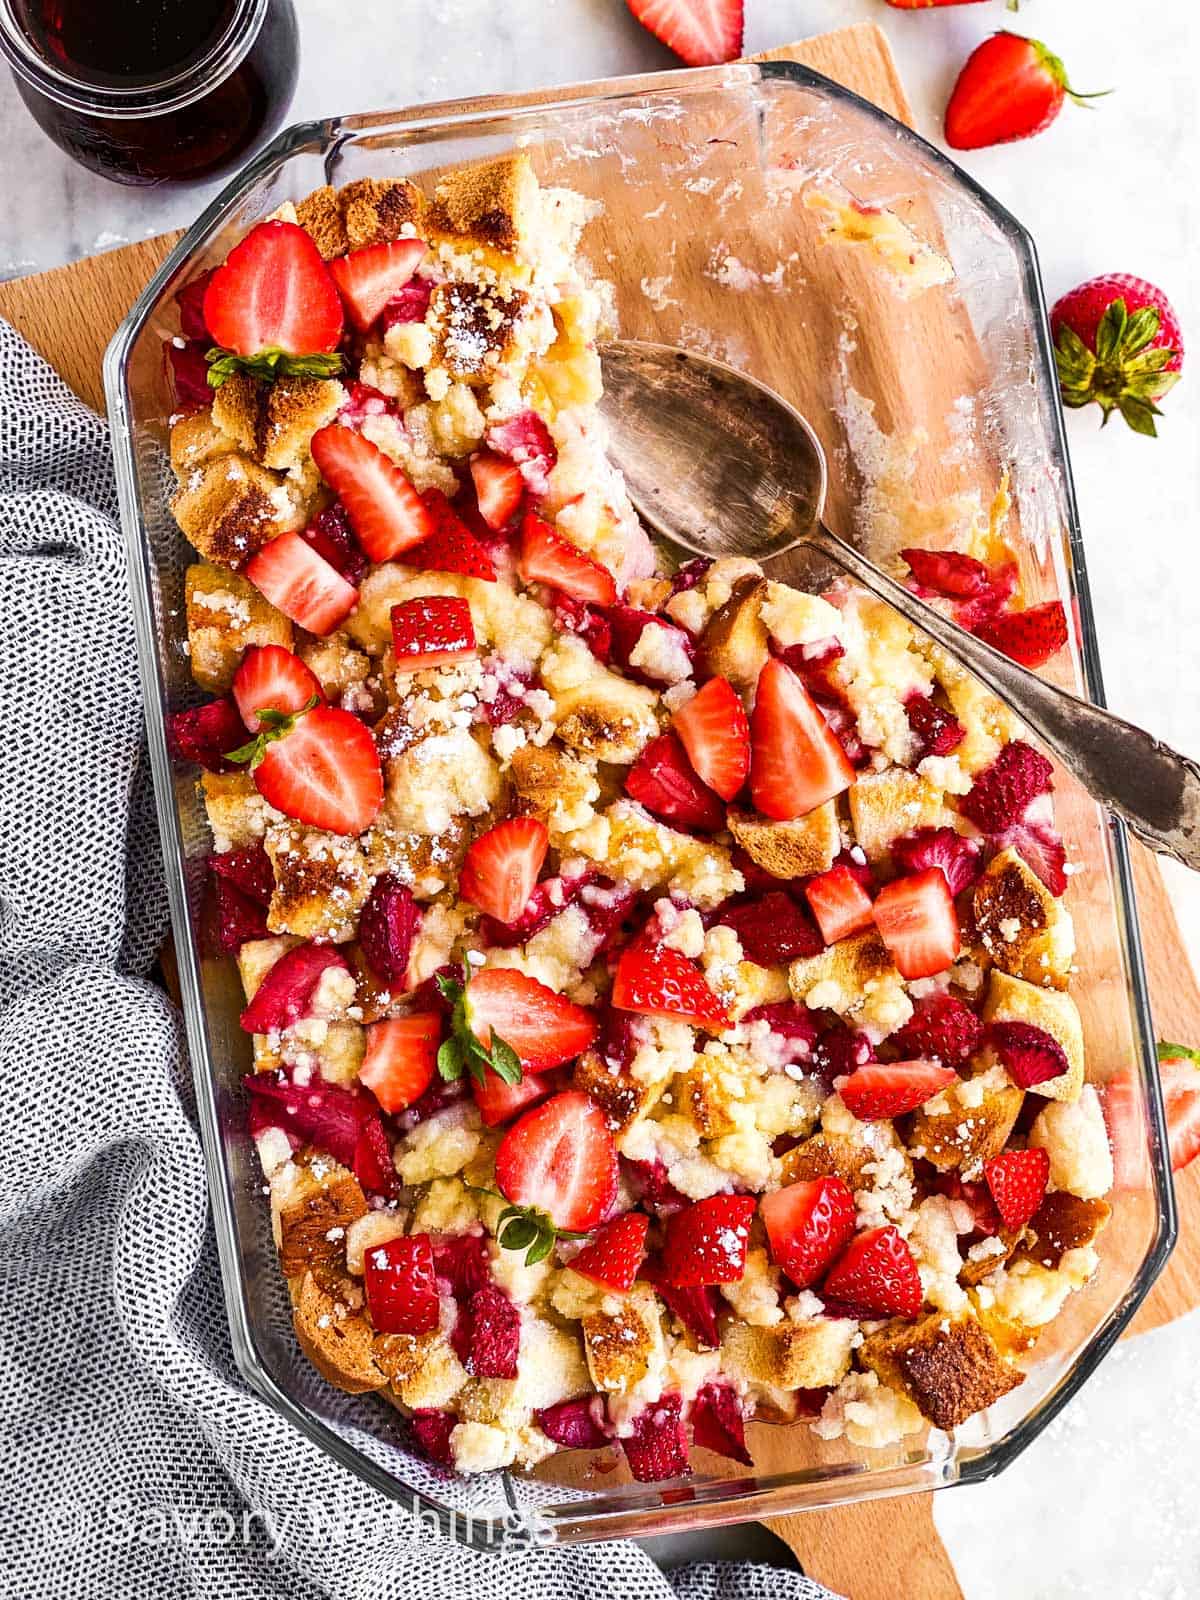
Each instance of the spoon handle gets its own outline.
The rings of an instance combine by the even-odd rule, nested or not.
[[[868,589],[888,601],[911,622],[935,640],[1017,713],[1096,799],[1124,819],[1134,833],[1153,850],[1200,871],[1200,766],[1130,723],[1038,677],[958,626],[898,583],[821,524],[807,534],[805,540]]]

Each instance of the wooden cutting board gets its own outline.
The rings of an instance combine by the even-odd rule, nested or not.
[[[932,1520],[930,1496],[921,1495],[778,1519],[769,1525],[793,1547],[806,1572],[852,1600],[954,1600],[962,1594]],[[103,410],[100,357],[116,326],[178,237],[168,234],[47,272],[0,284],[0,310],[90,406]],[[1155,1021],[1159,1037],[1200,1041],[1200,995],[1160,873],[1148,853],[1134,845],[1134,868]],[[766,52],[768,57],[800,60],[908,122],[913,118],[884,35],[872,24],[862,24]],[[1177,1185],[1184,1230],[1175,1256],[1133,1325],[1135,1334],[1165,1323],[1200,1304],[1200,1165],[1198,1161]]]

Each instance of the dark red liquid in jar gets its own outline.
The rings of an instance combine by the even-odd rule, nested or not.
[[[298,59],[297,29],[291,0],[270,0],[262,26],[248,52],[232,70],[221,72],[214,59],[247,0],[10,0],[13,15],[38,59],[70,80],[69,99],[87,101],[87,109],[60,103],[52,87],[15,74],[19,91],[38,123],[64,150],[90,169],[121,182],[139,184],[207,178],[234,166],[279,127],[295,87]],[[144,91],[145,109],[136,116],[116,116],[104,101],[105,90]],[[183,98],[196,91],[187,103],[159,110],[156,100]]]

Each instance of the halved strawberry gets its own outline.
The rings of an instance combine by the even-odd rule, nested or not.
[[[422,499],[434,522],[434,533],[407,553],[407,563],[424,570],[446,571],[491,582],[496,581],[496,569],[488,553],[463,523],[442,491],[432,486],[423,493]]]
[[[728,1027],[731,1019],[724,1005],[708,985],[698,967],[679,952],[664,946],[653,946],[636,942],[626,947],[618,963],[611,994],[613,1007],[649,1016],[680,1020],[715,1031]]]
[[[304,714],[286,736],[270,744],[252,774],[258,791],[268,803],[297,820],[339,835],[357,836],[374,822],[383,801],[383,780],[378,753],[370,730],[355,716],[339,708],[320,706]]]
[[[393,606],[390,613],[393,647],[398,672],[420,671],[449,664],[475,654],[477,645],[470,605],[465,599],[452,596],[431,595],[416,597]]]
[[[470,1076],[470,1088],[485,1127],[495,1127],[511,1121],[519,1112],[561,1090],[565,1086],[557,1073],[538,1074],[526,1073],[517,1084],[509,1084],[491,1069],[486,1069],[481,1078]]]
[[[516,969],[498,968],[479,971],[470,980],[466,992],[466,1019],[474,1035],[487,1046],[493,1031],[512,1048],[525,1072],[541,1073],[575,1059],[594,1042],[599,1027],[593,1013]]]
[[[865,1121],[888,1119],[904,1115],[920,1107],[942,1090],[958,1080],[953,1068],[926,1059],[883,1063],[875,1062],[857,1067],[849,1076],[837,1079],[835,1085],[846,1107],[855,1117]]]
[[[480,515],[490,529],[497,532],[503,529],[513,517],[521,503],[525,490],[525,482],[519,467],[512,461],[491,451],[483,450],[471,457],[470,469]]]
[[[376,877],[359,917],[358,940],[362,954],[375,977],[384,983],[404,988],[410,954],[421,916],[410,887],[397,874],[383,873]]]
[[[1103,1090],[1103,1109],[1113,1156],[1116,1188],[1124,1191],[1149,1189],[1152,1179],[1148,1142],[1146,1099],[1138,1073],[1127,1068],[1110,1080]],[[1158,1069],[1163,1098],[1172,1170],[1183,1170],[1200,1152],[1200,1054],[1185,1045],[1158,1043]]]
[[[825,1280],[822,1292],[835,1299],[846,1302],[871,1317],[916,1317],[922,1308],[923,1292],[917,1265],[904,1239],[893,1225],[885,1225],[858,1233]]]
[[[959,927],[953,899],[942,870],[934,868],[895,880],[881,889],[874,903],[875,924],[902,977],[910,980],[932,976],[945,970],[958,956],[961,944]]]
[[[169,714],[168,733],[171,745],[182,760],[193,762],[212,772],[218,773],[234,770],[236,764],[228,760],[228,754],[245,743],[245,729],[233,699],[227,696]]]
[[[640,1277],[651,1284],[672,1313],[702,1348],[715,1349],[721,1343],[717,1309],[721,1303],[716,1288],[712,1286],[678,1287],[669,1282],[660,1256],[650,1256],[642,1266]],[[658,1212],[660,1220],[671,1214],[660,1208]],[[682,1209],[688,1202],[683,1201],[674,1209]]]
[[[376,445],[360,433],[336,423],[316,431],[311,440],[312,457],[324,479],[341,501],[357,540],[371,561],[378,563],[389,561],[427,538],[435,531],[434,520],[407,476]]]
[[[382,313],[390,300],[408,284],[427,251],[425,243],[419,239],[403,238],[362,248],[330,261],[328,267],[356,328],[364,334]]]
[[[1037,668],[1049,660],[1067,641],[1068,633],[1065,610],[1061,602],[1051,601],[1025,610],[998,613],[978,623],[973,630],[977,637],[1020,664],[1030,668]]]
[[[599,874],[594,865],[585,863],[568,873],[541,880],[534,887],[519,915],[511,921],[502,923],[491,917],[481,918],[479,931],[486,944],[501,948],[510,948],[524,943],[579,899],[585,889],[597,881]]]
[[[601,605],[613,604],[617,597],[616,584],[607,569],[564,539],[549,524],[532,512],[527,511],[522,521],[518,565],[521,576],[526,583],[541,582],[563,591],[573,598]]]
[[[1020,1088],[1029,1089],[1063,1075],[1068,1071],[1068,1060],[1062,1045],[1050,1034],[1035,1025],[1014,1021],[996,1021],[987,1026],[986,1036],[1009,1075]]]
[[[781,661],[773,658],[764,665],[759,677],[751,725],[751,792],[755,808],[770,819],[789,820],[804,815],[848,788],[856,775],[841,745],[797,675]]]
[[[536,884],[548,849],[549,839],[546,825],[536,817],[524,816],[503,821],[475,840],[468,849],[460,874],[459,897],[503,923],[512,923],[521,916]]]
[[[638,21],[689,66],[714,65],[731,61],[741,54],[743,37],[743,0],[627,0],[629,9]]]
[[[402,1111],[419,1099],[434,1081],[438,1045],[442,1030],[441,1019],[435,1012],[419,1012],[406,1016],[382,1020],[367,1026],[365,1055],[358,1076],[372,1091],[384,1110],[392,1115]]]
[[[750,769],[750,728],[741,700],[725,678],[711,678],[672,718],[672,726],[679,737],[695,770],[705,784],[726,801],[733,799],[745,782]]]
[[[575,1271],[605,1286],[625,1293],[631,1288],[645,1255],[645,1243],[649,1220],[643,1212],[629,1211],[612,1219],[601,1228],[589,1244],[570,1260],[569,1265]]]
[[[697,1201],[667,1219],[662,1257],[664,1276],[673,1286],[684,1288],[734,1282],[744,1275],[750,1228],[757,1204],[753,1195],[718,1194]]]
[[[262,726],[258,712],[267,709],[288,713],[298,712],[314,699],[324,704],[325,698],[320,681],[307,665],[291,651],[278,645],[248,647],[233,679],[232,692],[246,727],[250,732],[259,732]]]
[[[244,570],[246,578],[281,612],[309,632],[323,637],[334,631],[358,603],[358,591],[297,532],[289,531],[270,541],[250,561]]]
[[[215,344],[240,356],[253,356],[273,349],[295,356],[335,351],[343,330],[343,313],[336,286],[315,244],[302,227],[286,221],[269,221],[258,224],[232,249],[224,264],[213,272],[204,291],[203,320]]]
[[[440,1308],[431,1238],[428,1234],[413,1234],[396,1238],[370,1248],[364,1253],[364,1284],[369,1314],[378,1333],[417,1335],[432,1333],[438,1326]]]
[[[547,1408],[535,1410],[534,1415],[537,1424],[548,1437],[565,1449],[602,1449],[610,1443],[611,1432],[606,1419],[604,1396],[594,1393],[559,1402]]]
[[[1021,822],[1031,802],[1053,788],[1053,767],[1048,759],[1024,741],[1016,740],[1004,744],[992,765],[977,775],[971,788],[960,801],[960,809],[983,833],[997,834]]]
[[[651,688],[663,689],[689,675],[696,648],[689,634],[683,629],[652,613],[626,604],[608,607],[603,616],[608,625],[610,659],[624,675]],[[645,662],[634,661],[645,641],[656,641],[661,648],[650,653]],[[589,643],[598,657],[600,653],[589,638]]]
[[[915,999],[913,1012],[908,1022],[889,1038],[889,1044],[907,1058],[934,1058],[949,1066],[961,1065],[974,1054],[983,1040],[984,1028],[978,1017],[961,999],[946,993],[933,993]]]
[[[725,825],[725,811],[720,799],[698,778],[677,736],[669,731],[648,743],[626,775],[625,791],[654,815],[674,826],[712,833],[720,830]]]
[[[837,865],[809,880],[804,887],[804,893],[827,946],[870,927],[873,919],[873,902],[857,877],[846,865]]]
[[[556,1229],[577,1232],[591,1231],[603,1219],[616,1197],[618,1180],[617,1153],[602,1110],[584,1093],[572,1090],[560,1094],[524,1114],[503,1138],[495,1156],[495,1178],[500,1192],[515,1206],[532,1209],[547,1217]]]
[[[1172,1169],[1179,1172],[1200,1153],[1200,1054],[1186,1046],[1159,1043],[1158,1048],[1158,1068],[1166,1116]]]
[[[1006,1150],[985,1162],[983,1168],[984,1178],[1005,1227],[1018,1230],[1024,1228],[1038,1210],[1045,1195],[1050,1169],[1049,1155],[1044,1148],[1032,1146],[1025,1149]]]
[[[817,1282],[843,1251],[854,1232],[856,1213],[854,1196],[842,1178],[832,1176],[794,1183],[762,1196],[760,1207],[772,1259],[800,1289]]]

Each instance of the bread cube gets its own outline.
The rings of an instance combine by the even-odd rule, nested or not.
[[[606,1393],[627,1394],[645,1378],[653,1366],[661,1366],[664,1358],[661,1318],[657,1298],[647,1285],[637,1283],[620,1305],[612,1310],[601,1309],[586,1313],[581,1320],[585,1359],[594,1388]]]
[[[199,783],[216,851],[221,852],[237,847],[252,845],[262,841],[269,825],[282,820],[282,815],[267,803],[258,792],[249,773],[239,771],[230,773],[204,773]]]
[[[849,1369],[853,1339],[858,1329],[853,1319],[816,1317],[764,1326],[732,1321],[721,1335],[722,1366],[736,1378],[749,1383],[760,1383],[784,1390],[810,1389],[836,1385]]]
[[[1052,1101],[1043,1108],[1030,1129],[1029,1142],[1046,1150],[1050,1160],[1049,1184],[1052,1189],[1068,1191],[1082,1200],[1097,1200],[1114,1186],[1114,1165],[1099,1097],[1094,1086],[1085,1084],[1075,1102]]]
[[[886,1385],[907,1395],[934,1426],[944,1430],[953,1429],[1024,1382],[1024,1374],[1004,1360],[995,1344],[973,1316],[965,1313],[949,1319],[941,1312],[934,1312],[915,1322],[898,1320],[867,1336],[860,1352],[860,1362]]]
[[[1111,1207],[1102,1199],[1083,1199],[1065,1189],[1056,1189],[1047,1193],[1041,1205],[1028,1225],[1016,1253],[1017,1259],[1029,1259],[1050,1270],[1057,1270],[1066,1252],[1092,1245],[1111,1217]]]
[[[269,826],[264,843],[273,867],[275,886],[268,912],[268,927],[274,933],[291,933],[305,938],[340,943],[354,937],[359,913],[371,889],[365,859],[358,842],[288,821]]]
[[[430,243],[450,246],[454,253],[473,255],[484,267],[520,277],[518,258],[534,240],[540,219],[539,188],[528,156],[523,152],[457,169],[438,181],[422,227]]]
[[[789,985],[793,997],[817,1009],[830,1009],[844,1015],[860,1007],[870,992],[867,985],[900,984],[900,979],[891,957],[877,932],[872,929],[842,940],[811,957],[800,957],[789,967]]]
[[[556,734],[565,746],[592,760],[624,764],[633,763],[645,744],[657,734],[656,697],[652,691],[598,667],[584,682],[556,689]]]
[[[924,827],[961,826],[961,820],[945,806],[941,791],[916,773],[897,766],[882,771],[863,774],[850,786],[848,798],[855,838],[873,865],[886,861],[894,839]]]
[[[527,811],[542,820],[553,833],[580,826],[590,820],[601,791],[594,766],[553,741],[543,747],[527,743],[514,750],[509,764],[509,776]]]
[[[973,912],[976,935],[993,964],[1003,971],[1039,986],[1065,989],[1075,950],[1073,922],[1061,900],[1055,898],[1014,849],[1006,849],[994,856],[973,891]]]
[[[453,281],[437,285],[431,298],[426,320],[435,340],[431,365],[442,369],[452,378],[470,385],[489,383],[501,367],[511,364],[522,343],[518,327],[528,308],[528,298],[518,289],[498,285]],[[442,396],[431,386],[431,394]]]
[[[290,650],[294,635],[291,622],[271,605],[247,580],[234,572],[204,563],[194,563],[187,568],[185,588],[189,659],[194,680],[214,695],[227,692],[247,647],[274,644]]]
[[[379,1347],[382,1341],[377,1339],[377,1360],[381,1366],[386,1362],[391,1369],[392,1390],[402,1403],[412,1409],[447,1409],[467,1383],[467,1374],[454,1351],[442,1334],[435,1333],[418,1338],[413,1336],[413,1346],[402,1353],[391,1341],[403,1339],[402,1335],[388,1335],[389,1346],[385,1354]]]
[[[328,260],[352,250],[396,239],[407,233],[420,235],[424,198],[414,185],[404,180],[385,180],[362,178],[337,189],[324,185],[296,205],[297,222],[309,233],[324,259]]]
[[[375,1358],[375,1333],[361,1305],[361,1290],[357,1291],[357,1306],[322,1286],[311,1269],[289,1284],[293,1301],[293,1320],[298,1344],[323,1377],[346,1392],[354,1394],[377,1390],[386,1386],[387,1378]]]
[[[1030,1092],[1055,1100],[1073,1101],[1079,1098],[1084,1082],[1084,1045],[1082,1025],[1077,1006],[1069,994],[1041,987],[994,969],[990,976],[982,1016],[985,1022],[1015,1021],[1038,1027],[1056,1040],[1064,1051],[1068,1065],[1066,1071],[1055,1078],[1031,1087]]]
[[[615,1132],[622,1132],[648,1113],[661,1097],[662,1087],[634,1077],[629,1071],[609,1063],[598,1050],[588,1050],[578,1059],[572,1075],[572,1086],[590,1095],[603,1111],[609,1126]]]
[[[212,410],[213,421],[246,454],[265,467],[282,471],[298,466],[307,458],[312,435],[335,419],[347,393],[337,380],[282,376],[269,382],[242,372],[230,376],[215,393]]]
[[[177,477],[182,481],[197,468],[235,450],[235,441],[221,430],[207,411],[194,411],[183,415],[171,425],[169,444],[171,465]]]
[[[218,566],[240,570],[266,543],[284,532],[301,527],[305,520],[303,504],[294,489],[243,454],[223,454],[190,470],[171,502],[171,510],[183,532],[204,558]]]
[[[908,1150],[943,1171],[960,1170],[969,1180],[979,1177],[984,1162],[999,1154],[1009,1139],[1024,1100],[1024,1092],[1011,1081],[1001,1065],[997,1064],[951,1085],[913,1113]]]
[[[829,870],[841,846],[840,831],[835,803],[830,800],[802,817],[787,821],[769,821],[754,813],[731,808],[727,818],[729,830],[738,844],[755,863],[777,878],[785,879],[812,875]]]
[[[331,1269],[341,1276],[347,1269],[346,1235],[352,1224],[369,1213],[365,1196],[354,1174],[325,1156],[315,1160],[300,1154],[274,1173],[270,1186],[273,1231],[283,1274],[290,1279],[310,1270],[324,1282]]]
[[[700,637],[697,666],[707,675],[725,677],[740,694],[748,694],[756,687],[759,675],[769,656],[768,632],[761,615],[768,593],[767,579],[750,574],[737,582],[727,601],[717,609],[706,624]]]

